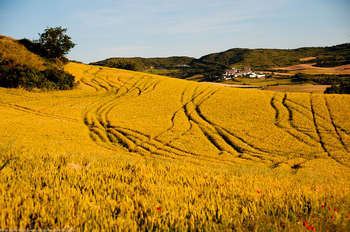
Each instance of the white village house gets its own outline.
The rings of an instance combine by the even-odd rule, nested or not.
[[[240,69],[235,68],[227,69],[223,75],[223,78],[226,80],[233,79],[237,77],[241,77],[258,78],[265,78],[265,74],[263,74],[252,72],[250,67],[244,67],[243,71],[238,70]]]

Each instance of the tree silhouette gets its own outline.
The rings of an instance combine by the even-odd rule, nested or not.
[[[45,33],[39,34],[40,38],[37,42],[40,44],[42,56],[49,58],[58,58],[62,57],[67,54],[70,50],[72,48],[76,45],[71,41],[71,37],[70,37],[64,33],[67,31],[67,28],[57,27],[53,27],[55,28],[46,28],[44,32]]]

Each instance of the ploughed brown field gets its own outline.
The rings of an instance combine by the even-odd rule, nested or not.
[[[286,85],[272,86],[268,86],[264,88],[264,90],[268,90],[282,92],[296,92],[315,93],[324,93],[327,88],[332,86],[330,85],[318,85],[308,84],[304,84],[302,85]]]
[[[341,75],[350,74],[350,64],[332,67],[318,67],[314,65],[317,63],[311,63],[309,64],[301,64],[285,67],[274,68],[276,69],[274,70],[285,70],[290,72],[291,73],[296,73],[315,74],[322,74]]]

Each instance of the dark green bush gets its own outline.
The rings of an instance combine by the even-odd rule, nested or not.
[[[332,94],[332,93],[341,94],[350,94],[350,81],[346,81],[348,82],[343,82],[338,85],[333,85],[330,87],[326,89],[325,93]]]
[[[24,38],[17,41],[19,42],[19,43],[25,46],[25,48],[26,48],[33,53],[38,54],[36,55],[42,56],[44,52],[40,44],[36,42],[34,42],[28,39]]]
[[[135,62],[126,60],[124,59],[113,59],[108,61],[106,66],[114,68],[124,69],[128,70],[137,71],[137,66]]]
[[[71,89],[74,87],[74,76],[65,72],[61,70],[55,69],[47,69],[41,72],[43,73],[43,74],[46,79],[50,82],[55,83],[57,88],[60,89],[64,90]]]
[[[66,90],[74,88],[74,77],[70,74],[56,68],[50,68],[43,71],[40,71],[32,67],[29,67],[25,65],[14,65],[14,62],[7,60],[2,60],[0,63],[0,86],[2,87],[13,88],[22,87],[28,90],[32,90],[34,88],[38,88],[52,90]]]

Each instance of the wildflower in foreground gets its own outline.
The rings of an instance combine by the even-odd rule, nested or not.
[[[325,205],[322,205],[322,208],[325,208]]]
[[[155,208],[158,210],[156,211],[161,211],[163,209],[160,207]]]
[[[307,221],[304,221],[303,224],[305,226],[307,226]]]

